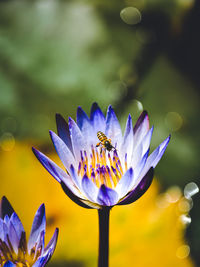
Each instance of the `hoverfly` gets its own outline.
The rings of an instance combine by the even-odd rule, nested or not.
[[[99,147],[101,144],[101,153],[102,151],[102,147],[109,151],[113,150],[112,149],[116,150],[116,149],[111,143],[111,139],[108,139],[104,133],[100,131],[98,131],[97,134],[97,136],[100,141],[100,142],[96,144],[96,147]]]

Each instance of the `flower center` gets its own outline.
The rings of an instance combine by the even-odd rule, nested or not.
[[[78,169],[78,173],[82,178],[85,174],[86,175],[100,188],[101,185],[104,184],[110,188],[114,188],[117,184],[127,169],[127,157],[125,154],[125,165],[123,168],[120,159],[118,155],[117,150],[112,151],[114,152],[109,152],[105,149],[100,150],[91,146],[91,151],[89,159],[86,151],[80,151],[81,155],[81,160],[79,163]]]
[[[10,241],[10,239],[8,235],[7,236],[7,242],[3,241],[0,238],[0,266],[4,266],[4,265],[7,261],[11,261],[12,262],[18,267],[28,267],[32,266],[41,254],[41,247],[40,247],[36,249],[36,244],[31,250],[29,256],[27,249],[27,245],[25,239],[25,233],[22,233],[22,234],[18,250],[18,252],[16,253]]]

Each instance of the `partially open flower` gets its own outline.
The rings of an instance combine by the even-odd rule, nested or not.
[[[77,124],[71,117],[68,124],[58,113],[56,116],[58,135],[50,131],[51,138],[57,152],[65,168],[65,171],[59,167],[45,155],[34,148],[33,151],[41,163],[48,171],[61,185],[66,194],[75,202],[83,207],[100,209],[104,207],[111,207],[115,205],[122,205],[132,203],[143,195],[149,187],[153,178],[153,170],[161,158],[170,140],[170,136],[165,140],[149,155],[149,149],[153,128],[149,129],[149,121],[147,112],[143,111],[133,128],[130,114],[128,117],[124,134],[123,135],[117,118],[111,106],[108,109],[106,118],[96,103],[92,104],[90,119],[80,106],[77,111]]]
[[[24,230],[23,226],[19,218],[6,198],[7,197],[3,197],[1,201],[0,216],[1,214],[0,223],[0,266],[7,267],[41,267],[45,266],[51,257],[55,249],[58,233],[57,227],[52,238],[46,247],[44,245],[44,240],[46,227],[45,208],[44,203],[40,206],[35,215],[31,231],[30,237],[28,243],[26,239],[26,234]]]

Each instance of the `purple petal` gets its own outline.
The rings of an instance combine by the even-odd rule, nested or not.
[[[47,171],[59,182],[61,182],[61,180],[63,180],[67,179],[67,174],[59,167],[50,159],[41,152],[36,149],[34,147],[32,148],[33,152],[37,158]]]
[[[87,141],[88,145],[94,144],[96,139],[96,132],[95,132],[91,123],[90,120],[87,115],[80,106],[79,108],[78,106],[77,113],[77,124],[81,131],[83,136],[84,136]]]
[[[148,115],[146,111],[143,111],[138,120],[136,123],[136,124],[133,130],[134,134],[134,145],[135,147],[139,145],[142,140],[147,133],[149,129],[149,120]]]
[[[142,172],[142,175],[144,175],[150,167],[151,167],[155,168],[158,163],[163,155],[167,147],[170,140],[170,136],[164,140],[151,154],[148,158],[145,166]]]
[[[71,190],[69,190],[69,189],[64,182],[60,181],[62,182],[60,183],[63,190],[70,199],[80,206],[85,208],[92,209],[90,208],[94,208],[88,205],[83,202],[84,200],[85,199],[81,199],[74,194],[73,194]]]
[[[34,218],[31,231],[30,237],[28,243],[28,250],[30,253],[31,248],[34,247],[35,244],[42,231],[46,232],[45,231],[46,227],[46,223],[45,208],[44,204],[42,204],[37,211]]]
[[[145,153],[140,161],[137,165],[135,169],[134,170],[134,182],[136,182],[138,177],[138,175],[139,177],[146,163],[149,153],[150,149],[148,149],[146,153]]]
[[[129,114],[127,119],[126,126],[124,134],[124,141],[127,139],[131,132],[132,134],[133,132],[133,128],[131,115]]]
[[[128,194],[126,198],[124,198],[120,203],[119,201],[118,205],[124,205],[129,204],[135,201],[141,197],[147,190],[151,184],[153,179],[154,169],[152,168],[150,168],[148,172],[146,174],[142,179],[138,185]]]
[[[159,146],[159,152],[157,157],[152,161],[152,165],[150,166],[153,166],[155,169],[155,167],[158,163],[163,155],[167,147],[170,140],[171,136],[170,136],[164,140]]]
[[[5,215],[3,225],[3,240],[5,241],[7,239],[7,235],[9,234],[8,228],[9,224],[9,219],[8,215]]]
[[[46,256],[39,257],[37,261],[31,266],[33,267],[42,267],[46,265],[50,258],[50,255],[48,254],[44,255]]]
[[[152,127],[147,133],[144,138],[143,137],[142,144],[143,150],[142,155],[144,155],[147,151],[149,149],[152,136],[152,134],[154,129],[153,125]]]
[[[134,151],[133,152],[130,164],[134,169],[140,161],[141,159],[148,150],[149,148],[152,135],[153,131],[153,126],[146,134],[141,141],[139,145],[136,144],[136,148],[132,150]]]
[[[126,152],[127,154],[127,160],[128,166],[130,166],[130,162],[132,154],[133,146],[133,132],[132,119],[130,113],[127,120],[127,121],[124,135],[120,150],[119,152],[120,154],[121,159],[124,159],[125,157]]]
[[[70,168],[69,172],[72,179],[75,185],[80,189],[81,189],[81,178],[80,178],[75,170],[73,165],[71,165]]]
[[[18,249],[22,249],[20,250],[23,251],[25,253],[27,253],[27,247],[26,234],[27,233],[23,232],[22,231],[19,243]]]
[[[41,256],[43,254],[44,250],[44,244],[45,240],[44,242],[45,236],[45,231],[43,230],[38,236],[37,240],[36,241],[36,246],[35,251],[41,250]]]
[[[20,238],[19,238],[15,229],[11,221],[10,221],[9,225],[8,234],[9,235],[5,238],[9,237],[9,239],[16,254],[18,253],[18,249]],[[8,240],[7,240],[7,244],[9,244]]]
[[[70,134],[72,142],[73,152],[74,150],[74,155],[77,161],[80,161],[81,159],[80,152],[82,149],[82,151],[86,150],[87,151],[88,146],[86,144],[85,138],[82,134],[81,131],[77,125],[74,121],[73,119],[69,118],[69,126]]]
[[[3,219],[0,218],[0,239],[3,240],[4,238],[3,226],[4,222]]]
[[[16,267],[16,265],[10,261],[8,261],[2,266],[5,267]]]
[[[104,184],[100,187],[99,192],[97,198],[98,205],[99,204],[103,206],[113,206],[117,203],[118,199],[118,195],[116,191],[112,189],[107,187]]]
[[[83,179],[82,180],[82,187],[85,194],[88,198],[91,201],[95,203],[97,200],[97,195],[99,190],[95,184],[86,176],[88,175],[84,175]]]
[[[119,198],[119,199],[123,197],[128,193],[128,188],[129,190],[130,185],[132,182],[134,177],[134,173],[132,168],[130,168],[130,169],[126,171],[126,172],[120,180],[117,185],[115,189],[118,194]]]
[[[35,155],[41,163],[52,176],[53,176],[60,184],[62,180],[66,185],[73,193],[74,194],[79,195],[79,191],[78,190],[74,185],[74,183],[71,177],[64,171],[59,167],[51,160],[46,156],[45,155],[34,148],[32,148],[33,151]]]
[[[24,228],[19,218],[15,212],[14,212],[11,217],[10,220],[10,221],[13,225],[15,229],[19,239],[20,239],[22,232],[26,232],[24,230]]]
[[[136,123],[133,130],[135,135],[135,133],[136,133],[139,127],[141,127],[141,124],[143,124],[145,119],[148,118],[148,114],[147,111],[144,110],[141,114]]]
[[[1,200],[0,207],[0,216],[3,220],[6,214],[10,217],[14,211],[14,210],[11,205],[10,203],[4,195]]]
[[[97,103],[93,103],[91,110],[90,117],[91,122],[94,128],[94,131],[97,133],[99,131],[105,132],[106,122],[105,117],[103,113],[99,107]]]
[[[72,153],[73,153],[71,141],[69,130],[69,128],[68,124],[65,120],[60,114],[56,114],[56,120],[58,136],[63,140]]]
[[[120,125],[118,120],[116,116],[114,111],[110,105],[108,108],[106,120],[106,128],[105,133],[108,138],[110,138],[113,145],[114,147],[117,143],[117,148],[121,145],[122,139],[122,134]]]
[[[55,147],[57,153],[66,169],[69,171],[70,166],[71,164],[75,165],[74,157],[70,150],[69,149],[60,137],[57,136],[54,132],[50,131],[49,131],[52,141]]]
[[[52,255],[55,249],[57,242],[58,234],[59,230],[60,229],[56,228],[54,233],[51,239],[46,247],[45,247],[44,251],[45,255],[46,253],[48,254],[50,253]]]
[[[7,226],[9,223],[10,219],[8,215],[6,214],[4,218],[4,222]]]
[[[134,174],[133,178],[129,184],[129,188],[128,186],[126,193],[130,192],[130,190],[131,192],[134,187],[135,189],[135,185],[138,184],[139,178],[142,176],[140,175],[141,173],[142,172],[147,160],[149,152],[149,148],[148,150],[142,158],[140,162],[137,165],[135,169],[134,167]]]

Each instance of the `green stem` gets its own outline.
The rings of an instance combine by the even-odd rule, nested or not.
[[[98,267],[107,267],[109,266],[108,262],[109,258],[109,220],[110,208],[106,207],[102,209],[100,209],[98,210],[99,222],[99,250],[98,263]]]

